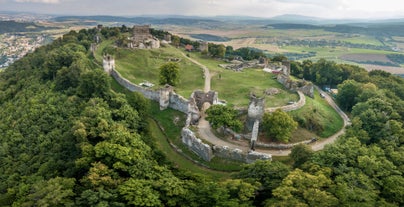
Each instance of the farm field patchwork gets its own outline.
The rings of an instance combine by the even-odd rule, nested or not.
[[[404,37],[400,36],[379,36],[367,34],[360,34],[328,31],[326,26],[316,29],[282,29],[274,28],[269,25],[247,25],[246,28],[239,27],[235,27],[230,31],[222,28],[204,29],[183,31],[179,28],[176,28],[176,33],[189,37],[189,34],[209,34],[229,38],[229,41],[223,42],[215,42],[215,43],[233,47],[235,49],[243,47],[251,47],[263,50],[266,54],[270,55],[291,53],[302,54],[313,53],[316,55],[311,57],[304,56],[297,60],[301,61],[307,59],[316,61],[322,58],[340,63],[352,64],[364,67],[368,70],[378,69],[387,71],[396,74],[404,74],[404,67],[393,67],[382,64],[391,62],[386,60],[376,63],[371,63],[373,57],[377,60],[383,58],[383,55],[390,54],[403,54],[404,46]],[[342,45],[331,45],[339,41]],[[299,45],[299,41],[306,41],[306,43]],[[308,42],[316,46],[307,46]],[[368,64],[364,63],[369,60]],[[372,56],[376,54],[380,56]]]

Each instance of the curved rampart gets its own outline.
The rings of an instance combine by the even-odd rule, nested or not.
[[[113,68],[110,72],[111,76],[122,86],[126,88],[131,91],[138,92],[142,94],[148,99],[159,102],[162,97],[161,96],[160,90],[153,90],[142,87],[131,82],[123,77],[122,77],[120,73],[114,69]],[[173,92],[169,92],[167,98],[169,102],[168,107],[182,112],[184,113],[188,113],[189,111],[189,101],[183,97]]]
[[[248,163],[254,162],[256,159],[271,160],[272,156],[269,154],[251,151],[245,152],[237,148],[233,149],[226,146],[211,146],[205,143],[200,139],[198,139],[194,132],[193,132],[187,127],[182,128],[181,136],[182,142],[192,151],[205,160],[209,161],[215,156],[228,159],[236,160]],[[148,99],[159,102],[169,102],[168,107],[188,114],[187,122],[186,127],[190,121],[190,101],[175,93],[166,89],[153,90],[142,87],[131,82],[125,78],[121,76],[121,74],[113,68],[109,68],[108,72],[119,84],[129,90],[134,92],[138,92],[142,94]]]
[[[265,112],[273,112],[277,110],[278,109],[280,109],[286,112],[296,110],[301,108],[305,105],[306,101],[305,95],[300,91],[297,91],[297,92],[299,96],[299,101],[293,104],[289,105],[282,106],[280,107],[275,107],[267,108],[266,107]]]

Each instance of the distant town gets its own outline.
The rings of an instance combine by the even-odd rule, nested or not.
[[[48,35],[32,34],[25,34],[18,33],[14,34],[4,34],[0,35],[0,68],[4,68],[7,67],[15,61],[23,57],[28,53],[33,52],[37,48],[43,45],[48,42],[49,42],[50,38]]]
[[[52,41],[50,34],[34,31],[29,31],[36,29],[34,26],[28,25],[25,29],[25,31],[13,31],[9,32],[5,31],[0,32],[0,69],[8,67],[10,64],[26,55],[28,53],[33,52],[37,48]],[[24,14],[0,14],[0,21],[14,21],[18,23],[23,23],[28,24],[39,23],[39,24],[49,19],[51,17],[46,15]],[[7,30],[8,28],[4,28]]]

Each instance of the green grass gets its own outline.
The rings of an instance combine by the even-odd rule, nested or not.
[[[343,41],[355,44],[366,44],[379,46],[383,46],[382,42],[381,42],[377,39],[374,37],[367,36],[361,35],[359,36],[358,36],[347,38],[341,39],[341,41]]]
[[[283,46],[285,47],[281,47],[281,48],[290,52],[303,52],[301,51],[310,52],[315,52],[317,53],[316,57],[310,58],[313,59],[325,58],[332,59],[338,59],[339,56],[346,54],[389,54],[394,52],[381,50],[364,49],[358,48],[336,47],[319,47],[287,46]]]
[[[183,170],[187,170],[193,173],[201,175],[210,177],[216,180],[222,180],[230,178],[230,173],[218,171],[213,170],[199,166],[195,164],[191,161],[172,149],[165,136],[160,129],[155,121],[149,119],[149,123],[152,135],[156,142],[156,147],[162,151],[168,160],[174,164],[178,168]]]
[[[165,135],[167,136],[171,143],[175,145],[187,156],[201,164],[215,170],[222,171],[231,172],[240,170],[243,163],[235,161],[228,160],[215,157],[209,162],[203,160],[198,156],[187,148],[182,142],[180,136],[181,134],[181,130],[185,123],[185,118],[186,120],[185,114],[175,110],[169,109],[162,111],[159,110],[158,104],[153,102],[151,109],[151,114],[158,122],[159,125],[163,127]],[[179,121],[175,125],[174,121],[175,117],[179,117]]]
[[[185,122],[185,114],[174,110],[168,109],[164,111],[159,111],[158,104],[153,102],[152,103],[152,116],[156,118],[164,129],[164,133],[159,127],[157,123],[152,119],[148,118],[149,125],[151,134],[155,141],[156,146],[174,166],[182,170],[189,171],[196,174],[200,174],[218,180],[223,180],[231,177],[231,173],[226,171],[236,171],[241,169],[241,163],[215,158],[209,163],[203,161],[198,157],[184,147],[180,140],[180,132]],[[192,161],[176,151],[172,148],[167,139],[168,139],[186,153],[185,155],[205,165],[208,165],[211,169],[198,165],[193,162]],[[127,94],[131,92],[120,85],[112,78],[110,80],[112,89],[116,92]],[[175,117],[180,117],[178,124],[174,124],[173,119]],[[214,169],[222,169],[222,171],[218,170],[211,170]]]
[[[191,57],[208,67],[213,75],[211,82],[211,89],[219,93],[219,99],[228,101],[227,102],[231,105],[243,107],[247,107],[249,103],[249,98],[251,92],[260,97],[264,96],[263,92],[269,88],[277,88],[282,89],[282,93],[271,97],[267,97],[266,106],[271,107],[286,105],[290,101],[298,101],[298,95],[285,89],[280,83],[278,83],[273,74],[267,73],[259,69],[245,69],[241,72],[237,72],[219,67],[218,64],[224,64],[224,62],[204,57],[198,53],[191,53]],[[221,77],[219,80],[219,73]]]
[[[136,84],[146,81],[155,84],[154,89],[159,88],[158,82],[159,76],[159,68],[162,64],[166,63],[169,58],[178,58],[182,60],[179,62],[180,70],[180,81],[179,85],[175,87],[175,91],[184,97],[189,97],[194,90],[204,88],[204,82],[202,69],[197,65],[188,60],[182,55],[180,50],[169,46],[164,48],[148,50],[138,50],[118,48],[115,57],[116,68],[123,77]],[[259,96],[263,96],[264,89],[273,88],[285,88],[275,80],[273,74],[266,73],[259,69],[247,69],[241,72],[236,72],[218,67],[225,62],[209,58],[205,58],[199,53],[190,53],[191,57],[208,67],[213,76],[211,82],[211,89],[219,92],[219,99],[226,100],[230,105],[243,107],[247,107],[249,100],[249,96],[251,92]],[[268,98],[267,107],[272,107],[285,105],[290,101],[298,101],[298,95],[283,89],[282,93]],[[109,45],[113,43],[112,41],[104,41],[99,46],[95,56],[98,61],[102,61],[102,50]],[[217,78],[220,73],[221,79]]]
[[[255,27],[249,28],[247,33],[247,28],[245,33],[227,36],[227,37],[236,38],[249,38],[254,37],[267,38],[271,38],[275,37],[278,39],[286,39],[308,37],[333,36],[335,35],[335,33],[326,31],[321,29],[305,29],[307,30],[299,29],[290,29],[286,30],[278,29],[273,29],[271,28],[265,29]]]
[[[319,122],[323,127],[323,131],[318,135],[322,138],[326,138],[334,134],[340,130],[343,126],[343,120],[335,110],[330,106],[326,100],[320,97],[318,92],[316,89],[314,100],[306,96],[306,105],[300,109],[295,111],[290,112],[291,115],[296,116],[304,116],[308,114],[316,116]]]
[[[95,58],[97,61],[97,62],[102,64],[103,60],[103,54],[104,56],[103,52],[104,48],[105,48],[110,45],[113,44],[114,40],[107,40],[103,41],[99,44],[97,49],[95,53]]]
[[[165,63],[167,63],[169,58],[177,58],[181,59],[179,63],[180,71],[180,82],[175,88],[176,92],[184,97],[189,97],[194,89],[203,89],[204,85],[203,74],[199,66],[194,64],[181,55],[180,51],[171,47],[147,50],[131,49],[119,49],[115,56],[116,68],[121,74],[123,76],[132,82],[136,84],[146,81],[153,83],[155,89],[159,87],[159,67]]]

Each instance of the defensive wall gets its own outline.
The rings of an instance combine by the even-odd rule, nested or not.
[[[188,128],[190,124],[195,122],[195,119],[199,119],[199,111],[197,105],[201,105],[201,97],[212,97],[203,101],[213,103],[217,102],[217,92],[209,92],[205,95],[198,91],[194,92],[189,100],[175,93],[172,89],[172,87],[166,86],[157,90],[148,89],[133,83],[121,76],[119,72],[115,70],[113,59],[109,58],[105,59],[103,64],[105,72],[111,75],[120,85],[133,92],[138,92],[144,95],[145,98],[158,102],[160,105],[160,109],[163,110],[168,107],[182,112],[188,115],[187,122],[181,133],[182,142],[193,152],[206,161],[210,161],[214,156],[249,163],[251,163],[258,159],[271,160],[272,156],[269,154],[260,153],[252,151],[244,152],[239,149],[233,149],[226,146],[211,146],[205,143],[195,135],[195,133]]]

